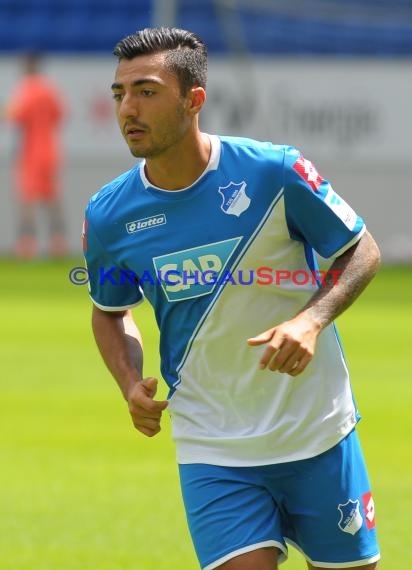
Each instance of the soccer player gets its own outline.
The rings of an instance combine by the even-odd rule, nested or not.
[[[145,159],[94,194],[87,208],[84,232],[85,256],[90,275],[94,335],[103,358],[125,397],[135,428],[148,437],[157,435],[166,407],[171,416],[184,501],[190,531],[202,569],[273,570],[287,557],[287,542],[301,550],[308,568],[376,569],[379,559],[373,498],[355,427],[359,418],[348,376],[348,371],[333,320],[353,303],[377,271],[380,252],[363,221],[296,148],[242,138],[212,135],[199,131],[198,117],[205,100],[207,57],[205,44],[193,33],[173,28],[145,29],[118,42],[114,52],[118,59],[112,90],[120,129],[133,156]],[[171,391],[166,401],[155,399],[157,379],[142,376],[143,344],[131,312],[146,297],[152,303],[160,330],[161,372]],[[316,267],[315,252],[334,261],[324,279]]]
[[[19,210],[18,239],[14,249],[17,256],[24,258],[33,258],[39,253],[36,226],[36,205],[44,205],[47,211],[49,220],[49,255],[60,256],[67,254],[67,247],[64,226],[61,201],[58,188],[60,172],[61,155],[60,142],[60,128],[63,120],[65,106],[62,95],[52,83],[40,71],[40,59],[38,54],[28,54],[24,59],[24,75],[17,85],[3,114],[19,131],[19,140],[14,169],[15,181]]]

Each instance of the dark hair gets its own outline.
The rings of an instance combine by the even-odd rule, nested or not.
[[[205,44],[196,34],[182,29],[165,27],[146,28],[126,37],[117,43],[113,52],[119,60],[124,59],[131,60],[138,56],[166,52],[165,63],[167,69],[177,77],[182,93],[186,93],[192,86],[206,87],[207,73],[207,49]]]

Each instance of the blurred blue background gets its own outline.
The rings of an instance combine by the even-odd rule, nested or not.
[[[220,54],[230,51],[236,45],[256,54],[276,54],[309,55],[336,54],[342,56],[372,55],[382,57],[412,55],[412,4],[410,0],[302,0],[180,0],[0,0],[0,51],[11,52],[36,48],[43,51],[57,53],[107,53],[120,37],[146,26],[162,24],[175,24],[198,33],[205,39],[211,54]],[[234,30],[238,37],[230,36]]]

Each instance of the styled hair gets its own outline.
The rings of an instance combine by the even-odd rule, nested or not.
[[[120,60],[125,59],[130,60],[141,55],[147,55],[166,52],[165,65],[168,71],[174,74],[179,82],[181,91],[184,95],[191,87],[198,86],[205,88],[207,79],[207,49],[205,43],[194,33],[177,28],[167,27],[159,27],[157,28],[146,28],[126,37],[118,42],[115,47],[113,53]]]

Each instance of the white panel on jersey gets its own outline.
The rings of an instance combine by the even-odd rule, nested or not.
[[[315,357],[304,372],[295,379],[286,374],[258,370],[259,358],[265,347],[249,347],[245,340],[292,317],[313,293],[315,286],[311,284],[299,285],[290,280],[282,280],[281,284],[259,285],[256,281],[250,285],[234,285],[227,283],[209,312],[196,332],[180,368],[180,383],[170,402],[169,408],[173,422],[173,435],[177,444],[177,458],[180,463],[202,462],[224,465],[256,465],[298,460],[316,455],[331,447],[350,431],[356,422],[355,411],[345,362],[332,325],[321,333]],[[286,225],[283,198],[281,198],[257,233],[230,269],[233,273],[239,270],[258,270],[260,266],[292,272],[307,267],[302,243],[291,241]]]

